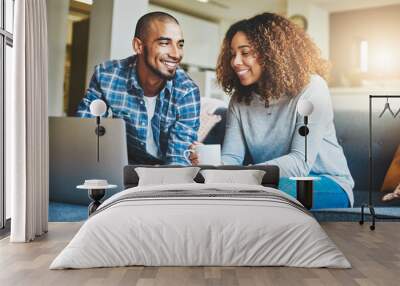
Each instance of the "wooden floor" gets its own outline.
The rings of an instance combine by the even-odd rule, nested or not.
[[[71,286],[80,285],[138,285],[142,286],[159,285],[175,286],[184,285],[225,285],[229,286],[240,285],[258,286],[265,285],[375,285],[389,286],[393,285],[400,286],[400,223],[392,222],[379,222],[375,231],[370,231],[367,225],[361,226],[356,223],[322,223],[323,227],[349,260],[354,268],[348,270],[330,269],[311,269],[280,267],[132,267],[77,270],[48,270],[49,264],[79,229],[81,223],[50,223],[49,233],[42,238],[28,244],[10,244],[7,237],[0,241],[0,286],[35,285]]]

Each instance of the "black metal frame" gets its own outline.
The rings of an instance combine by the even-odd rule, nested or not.
[[[372,201],[373,171],[373,167],[372,144],[372,112],[372,103],[374,98],[387,98],[385,99],[394,98],[400,98],[400,95],[369,95],[369,178],[368,199],[368,203],[362,204],[361,209],[361,220],[358,222],[362,225],[364,222],[364,210],[367,206],[369,208],[372,219],[372,223],[370,226],[370,230],[375,230],[376,219],[380,219],[382,220],[389,219],[393,220],[394,219],[398,219],[398,217],[383,216],[379,216],[375,213],[375,209]]]
[[[13,47],[13,34],[7,31],[5,26],[6,24],[6,9],[5,0],[0,0],[1,11],[0,32],[0,70],[0,114],[0,184],[1,210],[0,229],[2,229],[2,232],[9,230],[10,224],[10,220],[6,221],[6,205],[5,182],[5,156],[4,158],[5,150],[5,138],[4,134],[5,130],[5,87],[6,55],[6,46]],[[14,12],[15,0],[11,0],[13,1],[13,14]]]

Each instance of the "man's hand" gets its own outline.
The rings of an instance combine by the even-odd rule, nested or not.
[[[195,141],[189,146],[189,150],[191,150],[190,154],[188,159],[189,159],[192,165],[195,166],[199,164],[198,158],[199,160],[199,155],[197,154],[195,150],[196,150],[196,146],[203,145],[202,143]]]

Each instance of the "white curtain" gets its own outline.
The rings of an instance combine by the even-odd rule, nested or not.
[[[46,5],[46,0],[16,0],[15,4],[14,33],[14,61],[13,84],[14,94],[9,98],[8,109],[6,113],[6,167],[10,168],[7,179],[11,190],[11,233],[10,242],[26,242],[30,241],[46,232],[48,228],[48,99],[48,77]]]

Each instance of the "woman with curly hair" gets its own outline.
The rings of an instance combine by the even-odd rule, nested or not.
[[[293,195],[295,194],[295,183],[287,177],[312,175],[322,176],[314,185],[315,197],[314,207],[346,207],[353,204],[353,196],[352,189],[354,185],[343,151],[337,140],[333,119],[333,110],[326,81],[329,63],[320,58],[319,50],[303,30],[282,16],[270,13],[264,13],[251,18],[237,22],[228,29],[224,39],[217,66],[217,78],[224,91],[231,96],[227,117],[227,123],[222,155],[223,165],[239,165],[248,163],[277,165],[280,169],[281,178],[280,187]],[[304,120],[297,112],[298,101],[303,99],[311,102],[314,106],[314,112],[309,116],[308,161],[304,161],[304,138],[297,132]],[[320,203],[318,199],[318,191],[324,192],[332,189],[333,198]],[[197,159],[195,154],[193,162]],[[245,157],[250,159],[247,163]]]

